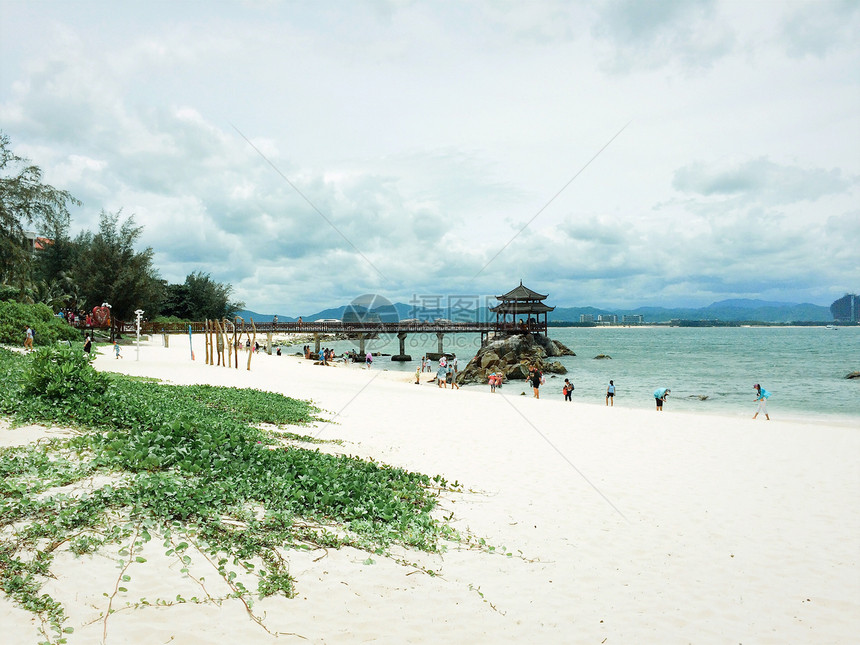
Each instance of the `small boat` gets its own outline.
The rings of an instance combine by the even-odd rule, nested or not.
[[[838,330],[838,327],[833,325],[827,325],[826,324],[825,329],[830,330]]]

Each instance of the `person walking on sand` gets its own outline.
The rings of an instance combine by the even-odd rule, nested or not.
[[[534,365],[530,370],[529,379],[533,388],[533,397],[539,400],[539,389],[541,385],[543,380],[543,376],[541,372]]]
[[[416,379],[415,384],[420,384],[420,375],[423,370],[423,361],[422,359],[422,364],[416,367],[415,377]]]
[[[614,407],[615,386],[613,380],[610,380],[606,393],[606,406]]]
[[[459,389],[459,386],[456,382],[456,374],[452,364],[449,363],[446,369],[446,389],[448,384],[450,382],[452,391],[455,389]]]
[[[372,355],[370,351],[368,351],[365,358],[366,364],[367,369],[370,369],[373,361]]]
[[[564,382],[563,391],[565,401],[572,401],[572,394],[574,387],[572,383],[566,378]]]
[[[660,388],[655,390],[653,394],[656,401],[656,410],[662,413],[663,405],[671,391],[670,389],[666,388]]]
[[[447,390],[447,384],[446,379],[447,369],[445,365],[442,360],[440,360],[436,375],[437,386],[441,388],[444,386]]]
[[[426,356],[422,356],[420,362],[419,368],[419,372],[423,373],[425,371],[426,363]]]
[[[119,347],[118,342],[114,341],[114,348],[115,358],[118,359],[122,358],[120,346]]]
[[[754,402],[758,402],[758,407],[752,419],[756,419],[758,414],[763,413],[768,421],[769,417],[767,410],[767,400],[770,396],[770,392],[760,386],[760,383],[753,386],[757,393],[757,397]]]
[[[494,373],[490,373],[488,377],[488,383],[490,387],[490,392],[493,393],[495,392],[496,384],[496,374]]]

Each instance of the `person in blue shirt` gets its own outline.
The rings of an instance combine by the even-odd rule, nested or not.
[[[656,402],[656,410],[662,413],[663,403],[666,399],[671,391],[670,389],[666,388],[659,388],[653,392]]]
[[[753,417],[754,420],[760,412],[765,414],[766,419],[769,420],[766,404],[771,392],[769,392],[760,386],[760,383],[753,386],[757,393],[757,397],[754,401],[758,402],[758,407]]]

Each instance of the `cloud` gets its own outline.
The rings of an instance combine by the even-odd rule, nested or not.
[[[597,17],[592,30],[593,35],[606,46],[605,69],[618,73],[628,73],[637,69],[655,69],[668,66],[695,69],[707,68],[731,52],[735,42],[735,34],[728,24],[720,20],[714,0],[700,0],[681,2],[661,0],[613,0],[597,4]]]
[[[785,51],[790,57],[800,58],[806,56],[825,57],[834,50],[846,46],[856,50],[858,46],[857,34],[860,27],[860,5],[854,0],[828,1],[826,8],[819,2],[795,2],[788,5],[795,10],[785,18],[781,26],[782,41],[785,45]]]
[[[840,169],[805,168],[779,164],[765,158],[759,158],[728,166],[707,165],[701,162],[695,162],[675,170],[672,187],[680,192],[706,197],[739,198],[774,204],[783,204],[801,201],[814,201],[826,195],[844,193],[857,184],[857,177],[845,177]]]

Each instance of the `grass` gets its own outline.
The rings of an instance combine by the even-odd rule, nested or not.
[[[174,386],[143,379],[97,373],[79,349],[41,349],[28,357],[0,349],[0,414],[18,423],[58,424],[78,430],[75,436],[0,451],[0,586],[11,599],[40,618],[45,642],[65,643],[69,628],[63,606],[41,591],[59,547],[79,555],[120,544],[120,573],[104,616],[105,635],[114,600],[121,597],[131,564],[140,562],[141,546],[155,537],[162,540],[167,555],[178,559],[181,575],[187,575],[192,552],[209,561],[256,622],[266,629],[252,609],[255,598],[273,595],[294,596],[297,583],[288,572],[288,549],[351,546],[375,555],[391,555],[394,546],[436,553],[461,537],[445,520],[433,517],[441,491],[453,489],[445,480],[345,455],[333,455],[280,441],[283,427],[307,426],[317,421],[320,410],[309,403],[272,393],[204,385]],[[105,481],[76,496],[61,492],[57,488],[85,481]],[[135,606],[179,602],[141,599]],[[292,433],[291,439],[310,440],[310,436]],[[278,432],[259,427],[260,423],[275,427]],[[221,602],[209,596],[198,602]]]

